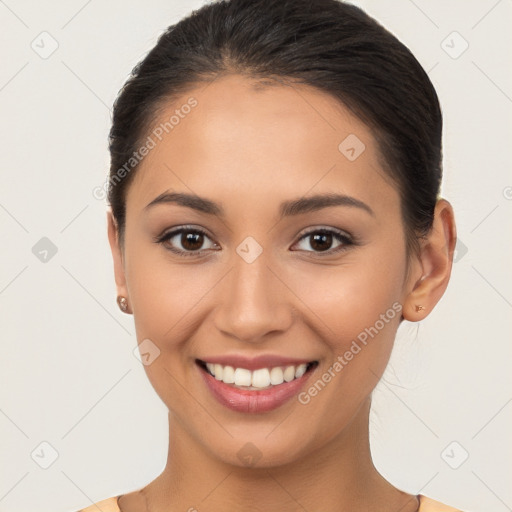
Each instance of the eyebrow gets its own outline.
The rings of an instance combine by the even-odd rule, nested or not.
[[[375,217],[375,212],[365,203],[355,198],[346,195],[331,193],[333,194],[319,194],[307,197],[286,201],[281,204],[279,209],[281,218],[317,211],[324,208],[336,206],[341,206],[358,208]],[[209,199],[192,194],[173,192],[166,191],[158,196],[145,206],[144,210],[146,211],[155,206],[161,204],[175,204],[193,209],[206,214],[216,216],[221,218],[225,218],[225,213],[222,206]]]

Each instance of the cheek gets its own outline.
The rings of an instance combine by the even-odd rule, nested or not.
[[[374,389],[388,362],[401,316],[402,285],[404,274],[405,254],[395,248],[400,246],[400,239],[394,248],[382,245],[347,257],[336,270],[330,269],[312,274],[304,272],[297,278],[300,297],[308,297],[307,304],[313,313],[309,319],[321,330],[324,344],[329,348],[327,358],[310,386],[301,397],[301,403],[310,405],[319,417],[329,416],[330,421],[322,423],[325,436],[335,435],[339,426],[345,424]]]
[[[382,374],[388,362],[401,316],[402,283],[404,276],[404,259],[399,251],[382,246],[346,258],[338,268],[324,268],[320,271],[295,273],[297,295],[304,298],[310,311],[309,322],[321,334],[323,346],[327,348],[325,360],[317,378],[320,382],[304,395],[304,401],[315,400],[317,408],[328,410],[334,402],[346,405],[330,413],[338,419],[333,424],[340,424],[347,420],[348,416],[372,391]]]
[[[193,311],[202,298],[214,287],[215,279],[208,264],[202,265],[184,265],[174,264],[166,256],[164,249],[158,247],[142,248],[143,243],[140,247],[133,247],[127,262],[126,275],[138,338],[146,337],[168,343],[172,339],[181,340],[180,334],[189,329],[194,319]]]
[[[312,314],[312,319],[325,335],[325,339],[330,339],[332,348],[341,351],[347,343],[377,323],[377,327],[388,334],[390,329],[384,329],[382,323],[387,327],[394,323],[396,329],[400,316],[397,312],[402,294],[403,266],[397,253],[395,258],[369,254],[363,258],[356,255],[350,257],[337,267],[320,267],[313,269],[304,267],[302,271],[295,270],[293,277],[293,289],[306,305]]]
[[[311,301],[310,306],[317,318],[315,325],[324,332],[322,341],[327,351],[317,374],[299,397],[299,401],[309,413],[309,421],[316,417],[318,432],[318,439],[323,442],[337,435],[342,428],[349,423],[364,402],[368,399],[383,373],[388,362],[401,316],[400,296],[390,273],[377,285],[371,278],[373,273],[367,273],[363,276],[352,272],[350,277],[339,275],[337,281],[333,276],[329,281],[329,286],[337,288],[328,294],[321,294],[323,285],[317,281],[309,283]]]
[[[203,298],[213,286],[215,282],[206,270],[199,270],[198,267],[172,264],[160,250],[147,249],[143,251],[133,251],[126,270],[130,297],[133,306],[135,328],[138,343],[147,343],[157,356],[148,364],[144,363],[144,369],[152,387],[168,409],[176,412],[190,410],[190,396],[184,389],[184,383],[188,382],[189,374],[193,369],[191,364],[194,347],[190,341],[192,333],[197,329],[201,322],[197,315]],[[141,355],[144,359],[144,345],[141,345]]]

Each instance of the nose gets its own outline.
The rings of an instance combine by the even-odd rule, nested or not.
[[[218,291],[219,296],[218,305],[215,311],[214,325],[224,335],[245,342],[255,343],[267,341],[270,336],[285,332],[291,326],[293,319],[293,308],[290,299],[290,291],[284,283],[278,272],[269,265],[263,254],[250,264],[236,254],[234,258],[234,267],[221,282]]]

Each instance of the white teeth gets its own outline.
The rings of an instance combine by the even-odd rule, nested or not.
[[[225,366],[223,370],[223,382],[230,384],[235,382],[235,370],[233,367],[229,366]]]
[[[219,364],[215,364],[214,370],[215,378],[218,380],[222,380],[223,378],[223,366]]]
[[[287,383],[288,382],[292,381],[295,377],[295,367],[293,366],[288,366],[284,371],[284,379]]]
[[[262,388],[269,386],[270,382],[270,371],[266,368],[262,368],[264,369],[259,369],[252,372],[252,380],[251,382],[253,387]]]
[[[234,384],[238,386],[250,386],[252,378],[251,371],[246,369],[241,368],[237,368],[234,373]],[[217,377],[217,373],[215,373],[216,379]]]
[[[233,384],[236,386],[246,387],[250,389],[261,389],[269,387],[271,385],[279,385],[301,377],[305,374],[308,366],[307,364],[301,364],[297,366],[290,365],[285,367],[262,368],[252,371],[242,368],[235,368],[231,366],[224,366],[220,364],[206,363],[207,370],[214,376],[216,380],[222,381],[227,384]]]
[[[297,367],[295,371],[295,378],[300,378],[306,372],[307,366],[306,364],[302,364],[298,366]]]
[[[275,367],[271,369],[270,374],[270,381],[272,385],[278,385],[283,383],[284,382],[283,369],[279,367]]]

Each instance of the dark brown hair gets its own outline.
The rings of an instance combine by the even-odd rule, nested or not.
[[[168,28],[159,38],[157,44],[135,68],[114,102],[113,119],[109,140],[111,159],[108,199],[117,223],[122,244],[125,224],[126,191],[136,171],[136,165],[120,178],[119,170],[125,166],[147,135],[161,108],[191,87],[227,74],[235,73],[258,79],[275,79],[312,86],[331,95],[347,107],[371,129],[379,146],[383,167],[400,192],[403,222],[409,249],[418,246],[418,236],[424,236],[430,231],[442,176],[441,155],[442,116],[436,92],[427,74],[409,50],[393,35],[358,7],[336,0],[223,0],[210,3]]]

